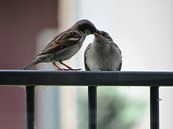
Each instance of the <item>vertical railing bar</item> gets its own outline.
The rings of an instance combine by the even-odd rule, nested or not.
[[[35,119],[35,86],[26,86],[26,104],[27,118],[27,129],[34,129],[35,125],[35,121],[34,123]]]
[[[159,86],[151,86],[150,89],[150,129],[159,129]]]
[[[97,129],[97,86],[88,86],[88,102],[89,108],[88,109],[89,115],[88,119],[89,125],[88,124],[89,129]]]

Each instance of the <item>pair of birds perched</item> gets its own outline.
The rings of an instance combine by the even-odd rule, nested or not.
[[[57,69],[61,71],[66,70],[75,70],[66,64],[62,62],[69,59],[78,52],[82,45],[87,35],[94,34],[95,37],[93,43],[89,44],[85,51],[84,57],[85,65],[85,69],[91,71],[118,71],[121,69],[122,61],[122,57],[121,52],[118,46],[114,43],[112,38],[111,38],[107,32],[98,30],[93,23],[88,20],[84,19],[77,22],[70,28],[65,31],[61,33],[52,40],[36,57],[35,59],[25,66],[24,65],[24,69],[29,69],[33,66],[39,63],[46,63],[51,62]],[[56,63],[57,61],[68,69],[63,69],[59,67]]]

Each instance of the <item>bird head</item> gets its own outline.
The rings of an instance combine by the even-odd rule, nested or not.
[[[86,35],[93,34],[93,33],[97,33],[98,31],[93,23],[88,20],[84,19],[82,20],[80,20],[73,25],[72,28],[76,29],[82,32]]]
[[[95,39],[96,41],[105,42],[112,42],[113,40],[109,34],[107,32],[103,31],[99,31],[95,33],[94,32]]]

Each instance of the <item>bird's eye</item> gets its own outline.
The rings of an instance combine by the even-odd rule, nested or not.
[[[103,31],[101,33],[102,36],[107,37],[109,36],[109,34]]]
[[[106,38],[106,39],[111,41],[112,39],[109,35],[109,34],[103,31],[99,34],[102,34],[100,35]]]

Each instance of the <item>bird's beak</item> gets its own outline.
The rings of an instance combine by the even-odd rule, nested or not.
[[[101,35],[98,33],[94,33],[94,36],[99,37]]]

